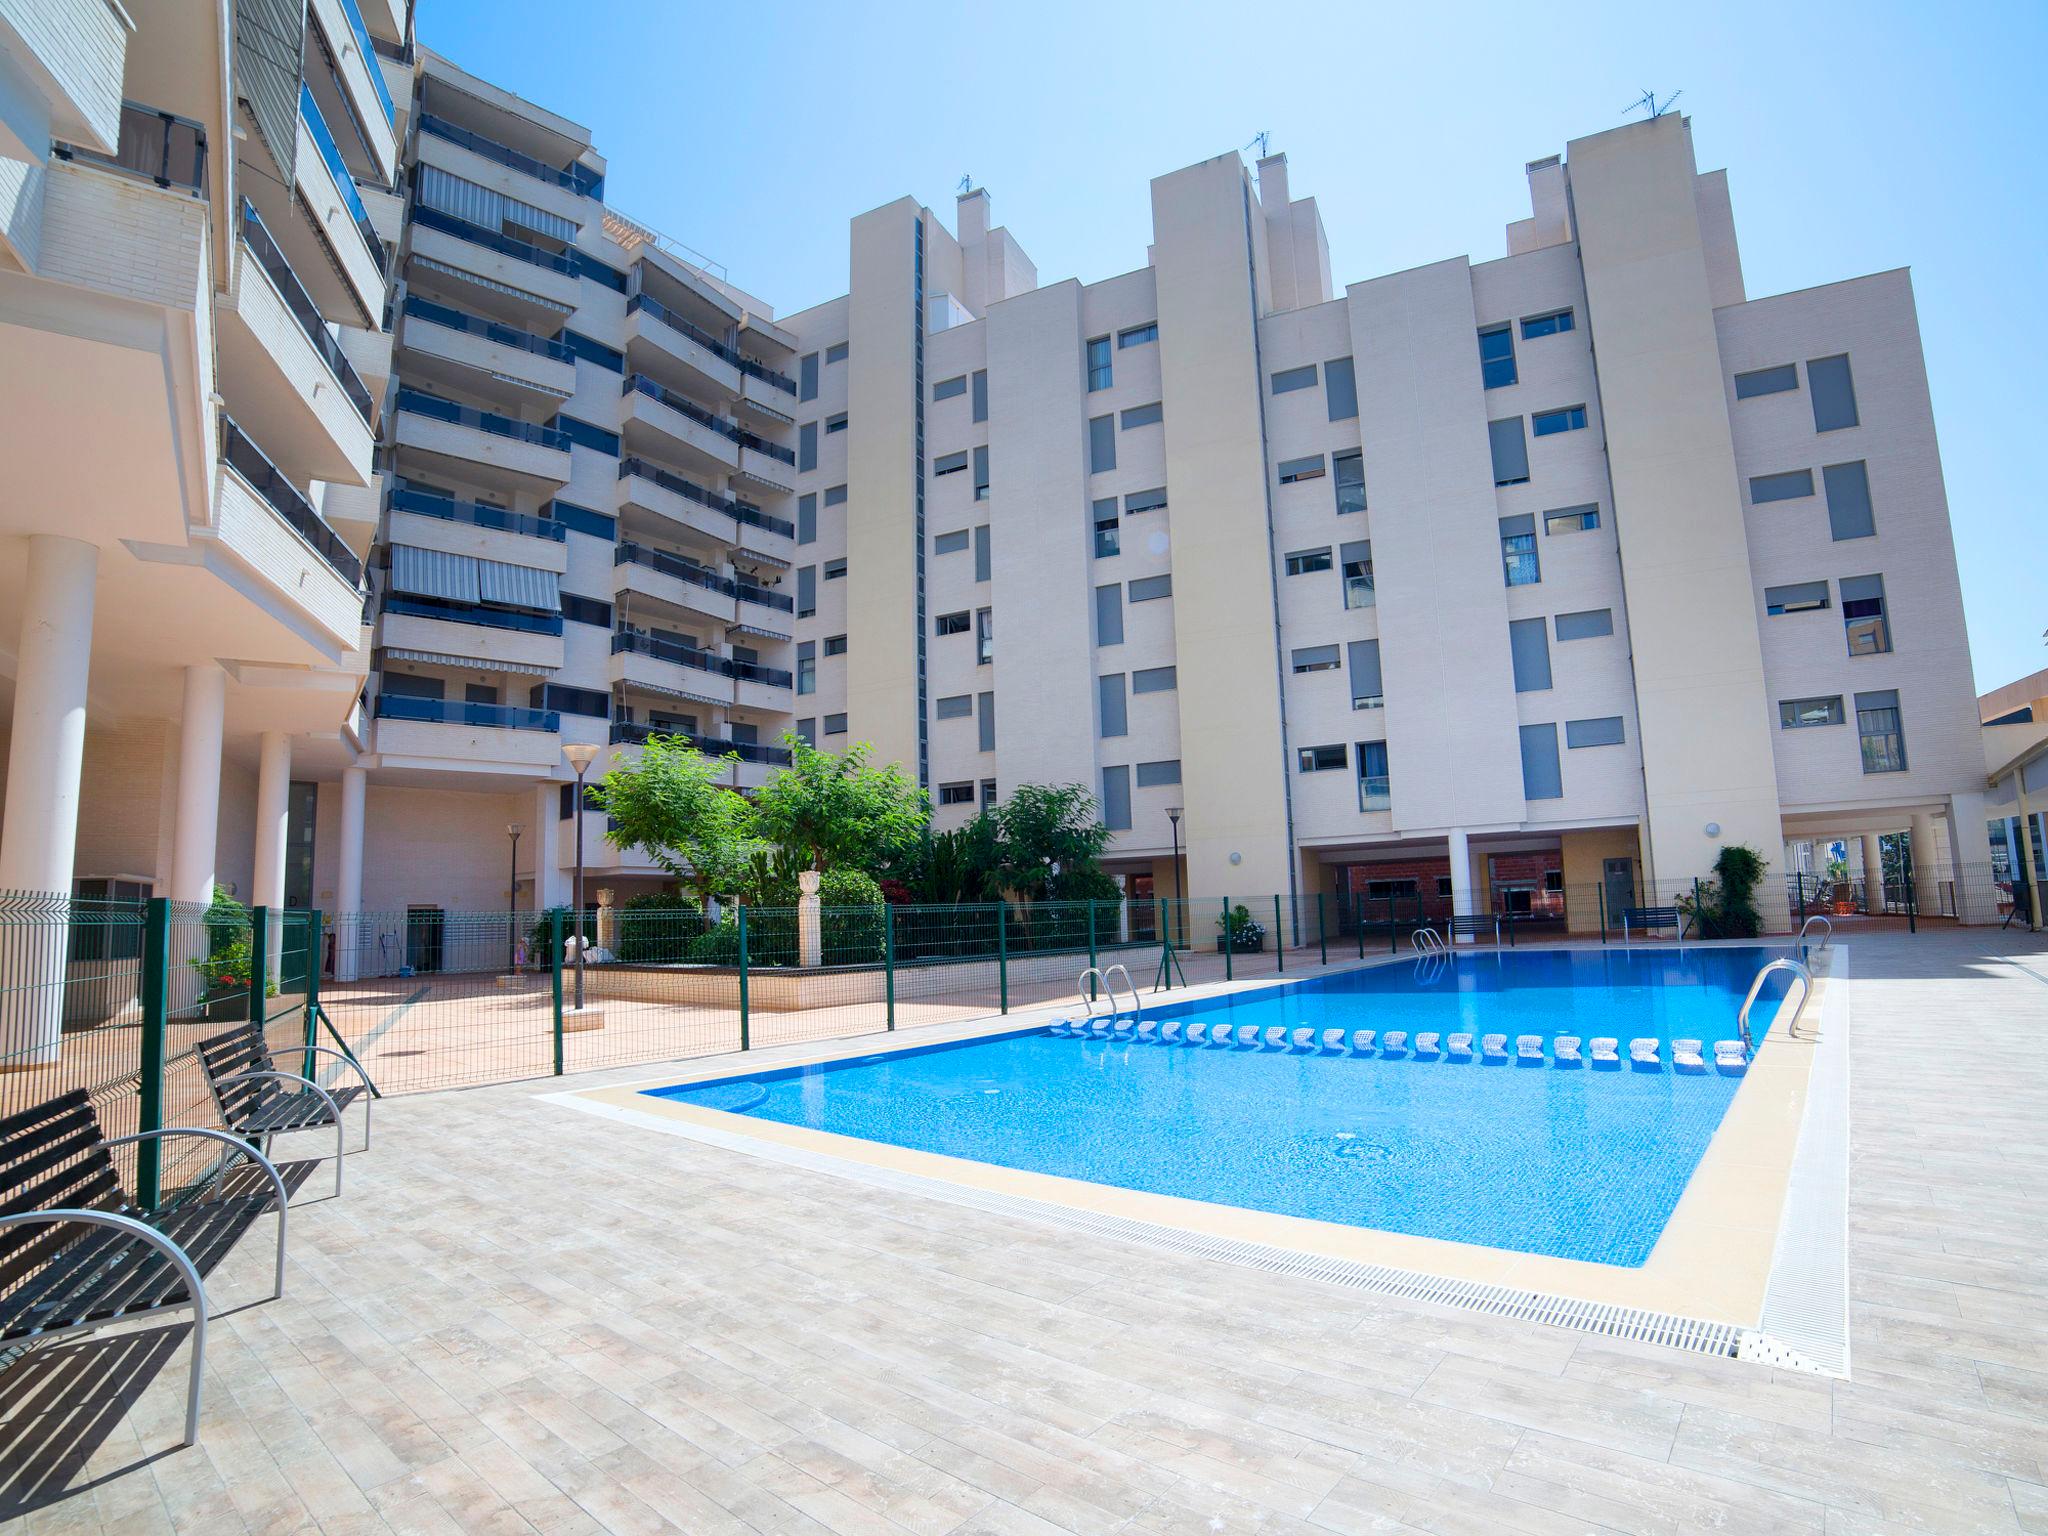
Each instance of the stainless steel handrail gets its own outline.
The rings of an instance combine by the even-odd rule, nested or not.
[[[1750,1011],[1766,978],[1771,974],[1781,970],[1791,972],[1801,985],[1800,1001],[1787,1025],[1787,1037],[1802,1038],[1798,1032],[1799,1020],[1812,990],[1812,976],[1808,968],[1800,962],[1781,957],[1768,962],[1757,972],[1738,1014],[1738,1030],[1746,1052],[1754,1053],[1755,1045],[1749,1022]]]

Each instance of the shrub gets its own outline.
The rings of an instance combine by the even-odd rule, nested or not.
[[[821,925],[821,961],[827,965],[877,964],[885,958],[884,895],[879,883],[861,871],[847,869],[826,871],[820,879]]]
[[[691,957],[693,943],[706,931],[706,918],[696,902],[680,893],[656,892],[633,896],[623,904],[618,915],[617,957],[620,961],[647,964],[677,963]]]

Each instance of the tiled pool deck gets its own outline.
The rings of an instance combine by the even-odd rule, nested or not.
[[[1952,929],[1853,939],[1851,1266],[1854,1379],[1835,1381],[1358,1294],[896,1194],[564,1111],[540,1097],[565,1087],[646,1078],[648,1069],[390,1100],[378,1108],[377,1147],[350,1165],[347,1198],[294,1209],[287,1299],[232,1312],[215,1329],[201,1448],[175,1452],[185,1355],[155,1373],[125,1414],[62,1411],[74,1381],[110,1402],[138,1350],[87,1341],[0,1376],[0,1496],[37,1502],[17,1528],[33,1531],[362,1531],[1319,1532],[2048,1531],[2048,946],[2025,934]],[[262,1296],[263,1243],[250,1241],[218,1279],[223,1308]]]

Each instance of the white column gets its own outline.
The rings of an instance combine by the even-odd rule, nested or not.
[[[808,869],[799,873],[798,926],[799,964],[807,968],[819,966],[822,962],[821,901],[819,895],[820,873]]]
[[[1449,871],[1452,884],[1452,911],[1455,916],[1474,916],[1471,864],[1468,834],[1461,828],[1452,828],[1448,834]],[[1457,937],[1456,942],[1473,943],[1473,936],[1468,933]]]
[[[280,731],[262,733],[260,746],[252,904],[280,908],[285,905],[285,881],[292,753],[290,736]]]
[[[1940,892],[1941,866],[1937,861],[1937,845],[1934,816],[1930,811],[1917,810],[1912,813],[1910,824],[1912,868],[1916,908],[1921,915],[1940,915],[1942,908]]]
[[[213,899],[226,676],[219,666],[209,663],[185,668],[179,752],[179,775],[170,896],[173,900],[204,905]]]
[[[337,892],[337,910],[333,920],[336,936],[336,978],[343,981],[356,979],[364,926],[361,919],[363,851],[367,773],[362,767],[345,767],[341,774]]]
[[[1861,839],[1866,910],[1880,913],[1883,909],[1884,891],[1880,843],[1880,833],[1863,833]]]
[[[532,845],[535,910],[543,912],[567,904],[570,899],[561,865],[561,835],[565,824],[560,817],[559,786],[551,781],[541,782],[535,791]]]
[[[17,646],[17,663],[4,809],[0,827],[0,890],[69,895],[72,885],[84,739],[97,555],[94,545],[40,534],[30,538]],[[18,949],[6,1005],[0,1007],[0,1064],[10,1068],[55,1063],[60,1047],[67,931],[53,922]]]
[[[1999,921],[1997,888],[1992,879],[1989,858],[1988,816],[1983,792],[1959,792],[1951,795],[1947,818],[1950,850],[1949,868],[1956,895],[1958,921],[1965,923],[1993,923]]]

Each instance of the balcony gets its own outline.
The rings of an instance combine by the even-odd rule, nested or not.
[[[373,325],[383,312],[385,296],[385,252],[356,188],[352,174],[322,116],[312,92],[302,82],[300,96],[300,138],[297,151],[296,182],[349,289],[359,313],[354,323]],[[272,207],[273,225],[282,229],[281,220],[291,217],[287,210]],[[323,303],[323,310],[330,318],[349,319]],[[311,271],[308,261],[295,260],[295,271]]]
[[[791,596],[741,580],[733,581],[734,594],[740,603],[751,604],[786,614],[794,614],[794,601]]]
[[[736,470],[740,462],[740,430],[735,424],[639,373],[624,378],[621,393],[626,398],[622,433],[629,447],[652,451],[714,476]]]
[[[709,332],[642,292],[628,299],[626,349],[629,362],[635,369],[651,366],[665,372],[680,368],[693,387],[728,397],[739,393],[743,382],[736,354]]]
[[[495,489],[536,492],[550,496],[570,479],[570,439],[563,431],[468,406],[421,391],[402,387],[397,394],[395,424],[397,445],[441,462],[444,470]]]
[[[735,753],[742,762],[775,767],[788,767],[791,762],[791,751],[786,747],[754,743],[743,743],[723,738],[697,736],[689,738],[694,748],[707,755],[717,757]],[[671,735],[679,733],[666,728],[634,722],[614,722],[611,727],[610,741],[615,745],[644,745],[651,735]]]
[[[570,257],[420,204],[412,209],[412,256],[482,280],[478,291],[497,303],[521,304],[535,323],[555,322],[578,306],[581,296],[581,282]]]
[[[120,102],[114,117],[111,152],[103,152],[90,145],[65,141],[53,125],[51,152],[59,159],[93,166],[148,181],[163,189],[203,194],[207,186],[207,141],[203,125],[136,102]],[[40,158],[41,147],[25,158]]]
[[[391,594],[382,600],[379,643],[386,648],[400,648],[462,658],[476,658],[532,670],[536,675],[560,669],[564,659],[563,622],[559,614],[545,614]]]
[[[398,487],[390,492],[388,538],[391,543],[565,574],[568,562],[563,525],[494,506]]]
[[[102,153],[113,153],[122,132],[120,85],[124,78],[130,24],[123,10],[102,0],[45,0],[29,10],[20,26],[11,25],[8,52],[14,53],[13,80],[32,91],[35,104],[19,103],[20,113],[0,114],[0,156],[23,161],[41,161],[46,147],[26,120],[38,120],[52,138]]]
[[[404,325],[400,343],[417,365],[413,375],[427,382],[439,382],[499,398],[512,405],[530,405],[551,410],[575,393],[576,379],[573,353],[561,342],[410,294],[403,304]]]
[[[556,168],[509,146],[431,114],[421,113],[419,127],[422,133],[456,145],[494,164],[517,171],[548,186],[567,190],[585,198],[601,198],[602,177],[576,161],[565,168]]]
[[[620,543],[615,551],[616,590],[625,590],[727,623],[734,622],[737,616],[732,582],[702,566],[663,551],[628,541]]]
[[[358,185],[358,194],[364,204],[372,229],[387,247],[395,248],[401,243],[405,213],[404,200],[399,195],[375,188]]]
[[[737,473],[774,492],[785,494],[794,492],[796,480],[795,451],[743,430],[740,437],[742,451]]]
[[[340,349],[369,392],[372,400],[372,425],[374,429],[393,370],[394,337],[387,331],[373,331],[351,326],[343,326],[337,336]]]
[[[215,521],[220,541],[270,588],[275,601],[310,617],[340,650],[353,646],[360,634],[362,564],[340,535],[320,518],[309,500],[271,462],[230,417],[219,417],[220,471],[216,494]]]
[[[760,664],[735,661],[730,663],[735,681],[735,706],[774,712],[787,713],[792,712],[794,700],[794,675],[790,671]]]
[[[317,49],[306,57],[315,67],[308,70],[304,83],[312,88],[326,120],[354,129],[345,134],[352,173],[374,183],[390,184],[398,168],[395,106],[390,97],[367,28],[355,0],[311,0],[308,9],[327,43],[325,70],[316,66],[322,55]]]
[[[611,680],[666,695],[708,703],[731,704],[734,696],[729,661],[714,653],[653,636],[620,631],[612,636]]]
[[[558,712],[513,706],[420,698],[380,693],[375,699],[376,748],[388,767],[394,758],[437,759],[472,766],[501,766],[531,769],[551,769],[560,757]]]

